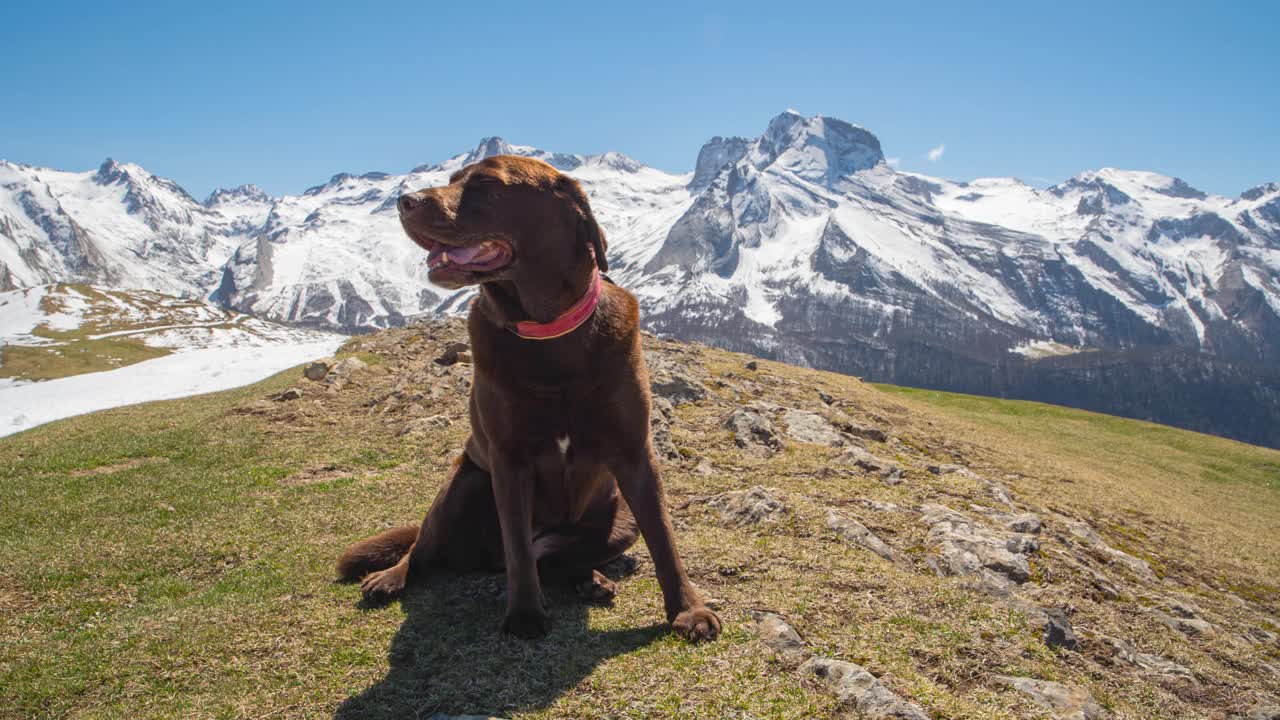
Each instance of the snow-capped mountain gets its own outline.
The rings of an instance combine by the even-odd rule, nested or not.
[[[960,183],[897,171],[885,164],[875,136],[841,121],[788,114],[777,117],[759,139],[730,155],[648,262],[638,288],[648,298],[652,321],[688,331],[696,318],[707,317],[707,327],[721,326],[725,309],[736,315],[752,343],[777,346],[777,353],[821,364],[820,352],[806,343],[784,348],[785,340],[818,312],[836,313],[845,320],[832,336],[874,345],[904,334],[992,358],[1039,339],[1082,348],[1119,350],[1142,345],[1175,346],[1239,360],[1274,364],[1280,357],[1280,242],[1276,222],[1280,196],[1274,187],[1256,189],[1236,200],[1206,195],[1177,179],[1150,173],[1107,169],[1087,173],[1042,191],[1008,178]]]
[[[449,295],[427,284],[426,256],[403,237],[394,203],[401,193],[444,183],[453,171],[497,153],[535,156],[573,174],[589,189],[596,212],[620,239],[615,251],[621,259],[656,245],[688,199],[687,178],[664,174],[617,153],[589,156],[555,154],[508,144],[499,138],[485,138],[476,149],[439,164],[421,166],[401,176],[374,172],[358,176],[340,174],[298,196],[280,197],[255,240],[240,246],[227,264],[214,298],[238,309],[284,321],[351,331],[402,324],[406,315],[457,310],[468,293]]]
[[[444,183],[452,171],[490,155],[509,153],[541,158],[581,180],[609,239],[613,277],[639,294],[651,329],[883,381],[1064,402],[1280,444],[1280,430],[1252,431],[1240,424],[1269,417],[1280,428],[1280,389],[1274,375],[1280,353],[1280,185],[1263,185],[1232,199],[1200,192],[1181,180],[1152,173],[1102,169],[1041,190],[1010,178],[955,182],[897,170],[886,163],[878,138],[865,129],[840,120],[788,111],[773,119],[758,138],[713,138],[700,150],[692,173],[668,174],[616,153],[593,156],[552,153],[487,137],[472,151],[401,174],[340,174],[302,194],[272,199],[251,187],[215,192],[204,204],[139,168],[108,162],[96,173],[63,173],[7,164],[0,166],[0,288],[67,279],[212,295],[225,306],[287,322],[352,331],[402,324],[408,315],[461,311],[467,293],[448,294],[426,283],[425,256],[402,237],[393,203],[402,192]],[[1236,398],[1258,411],[1213,418],[1205,398]]]
[[[262,224],[240,203],[225,213],[220,205],[202,205],[174,182],[154,176],[139,166],[107,159],[95,172],[63,172],[0,161],[0,290],[58,282],[81,282],[186,295],[207,293],[232,251]]]

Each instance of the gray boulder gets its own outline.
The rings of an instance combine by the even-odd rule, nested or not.
[[[757,524],[763,522],[770,523],[777,522],[786,511],[785,504],[769,490],[759,485],[747,490],[723,492],[706,501],[708,506],[718,511],[722,521],[730,525],[738,527]]]
[[[723,425],[733,433],[733,439],[736,446],[760,457],[767,457],[781,450],[784,445],[770,420],[763,414],[753,410],[737,409],[727,418]]]
[[[1050,681],[1008,676],[996,676],[997,680],[1026,695],[1050,711],[1052,717],[1058,720],[1097,720],[1104,717],[1102,708],[1085,688]]]
[[[315,361],[307,365],[304,369],[303,374],[306,379],[314,381],[319,381],[323,380],[330,370],[329,364],[322,361]]]
[[[859,665],[844,661],[816,657],[809,660],[800,667],[801,672],[810,675],[843,704],[855,709],[861,717],[879,720],[883,719],[904,720],[929,720],[929,716],[917,705],[899,698],[887,688],[874,676]]]
[[[797,632],[779,615],[766,611],[752,611],[752,621],[749,627],[770,650],[784,663],[793,666],[801,664],[813,655]]]
[[[1133,644],[1119,638],[1103,637],[1104,641],[1113,648],[1113,659],[1120,663],[1138,668],[1146,673],[1151,675],[1172,677],[1192,681],[1196,679],[1194,673],[1186,667],[1166,658],[1157,655],[1139,652]]]
[[[895,461],[882,459],[859,447],[850,447],[833,461],[834,463],[856,467],[868,473],[878,475],[886,484],[895,485],[900,483],[903,476],[903,468]]]
[[[927,504],[921,507],[922,519],[928,527],[927,543],[934,552],[928,561],[939,576],[974,577],[980,589],[999,596],[1008,595],[1015,586],[1027,582],[1030,576],[1030,567],[1026,556],[1039,548],[1031,535],[999,531],[988,528],[945,506],[934,504]]]
[[[828,422],[818,414],[804,410],[788,409],[783,417],[787,430],[787,436],[794,441],[798,442],[838,447],[848,444],[847,439]]]
[[[904,562],[903,556],[887,544],[858,521],[847,517],[833,510],[829,510],[826,517],[826,525],[841,539],[851,544],[867,549],[889,562],[900,563]]]
[[[1072,625],[1064,610],[1057,608],[1049,608],[1044,610],[1046,621],[1044,640],[1049,647],[1061,647],[1068,650],[1079,651],[1080,644]]]

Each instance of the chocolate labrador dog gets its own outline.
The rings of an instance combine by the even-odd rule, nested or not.
[[[681,635],[693,641],[716,639],[722,625],[687,577],[678,553],[651,444],[649,383],[640,341],[638,306],[632,294],[600,278],[607,267],[605,238],[578,183],[544,162],[517,156],[494,156],[457,171],[446,186],[405,194],[399,200],[400,219],[407,236],[429,253],[429,278],[447,289],[479,284],[481,291],[468,316],[475,376],[469,403],[471,435],[420,527],[396,528],[353,545],[337,562],[339,579],[359,580],[366,597],[388,598],[433,569],[506,571],[507,607],[503,630],[524,637],[542,637],[550,627],[541,587],[542,577],[572,582],[590,600],[610,600],[617,589],[597,568],[622,554],[641,533],[648,547],[664,597],[667,618]]]

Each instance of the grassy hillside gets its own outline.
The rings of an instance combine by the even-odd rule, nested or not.
[[[388,526],[420,520],[463,437],[469,367],[431,362],[462,330],[455,324],[358,337],[345,349],[369,367],[322,383],[304,380],[297,369],[240,390],[96,413],[0,439],[0,717],[406,718],[442,712],[527,717],[810,718],[855,712],[821,682],[772,656],[753,631],[752,610],[773,610],[798,631],[811,651],[871,670],[887,690],[939,718],[1035,718],[1046,710],[995,676],[1032,677],[1084,688],[1112,718],[1225,717],[1280,695],[1280,453],[1147,424],[1041,405],[866,385],[850,377],[799,369],[696,346],[648,340],[656,375],[706,389],[703,398],[676,404],[660,427],[669,499],[692,578],[720,605],[727,629],[718,643],[689,647],[661,626],[661,596],[642,545],[612,607],[583,607],[566,588],[548,587],[555,627],[547,640],[529,643],[500,636],[503,580],[487,575],[436,578],[389,607],[365,608],[355,588],[332,583],[332,563],[345,544]],[[930,505],[944,505],[989,528],[1002,513],[1031,513],[1044,522],[1026,580],[1002,596],[976,578],[936,574],[941,541],[926,519]],[[725,418],[744,407],[773,422],[784,447],[771,453],[723,426]],[[831,510],[860,522],[888,546],[893,561],[844,540],[827,522]],[[1046,645],[1038,608],[1062,608],[1081,641],[1077,651]],[[720,511],[756,485],[784,507],[737,518]],[[1122,659],[1112,638],[1182,669],[1158,673]],[[820,418],[818,443],[805,442],[796,409]],[[303,390],[299,400],[269,400],[289,386]],[[1084,524],[1096,531],[1100,545],[1068,530]]]

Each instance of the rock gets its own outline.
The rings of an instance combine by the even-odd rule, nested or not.
[[[772,523],[777,521],[785,511],[785,504],[768,490],[759,485],[747,490],[724,492],[709,499],[706,505],[718,511],[722,521],[737,527],[767,522]]]
[[[668,460],[678,460],[682,458],[682,454],[674,443],[669,424],[662,415],[655,413],[651,418],[651,438],[653,450],[660,458]]]
[[[651,401],[652,411],[651,415],[660,415],[665,421],[671,421],[674,417],[674,407],[670,401],[661,397],[653,396]]]
[[[303,374],[306,379],[314,381],[319,381],[323,380],[330,370],[330,365],[322,361],[315,361],[307,365],[304,369]]]
[[[1147,562],[1114,548],[1107,544],[1095,530],[1085,522],[1063,517],[1063,526],[1073,538],[1092,551],[1095,556],[1106,563],[1119,565],[1126,568],[1136,575],[1147,580],[1155,580],[1156,576]]]
[[[705,398],[708,392],[705,387],[675,363],[664,357],[651,353],[646,353],[646,358],[650,373],[650,386],[652,394],[666,399],[676,406],[686,403],[699,401]]]
[[[368,364],[356,357],[352,356],[343,359],[333,366],[326,377],[331,384],[337,380],[345,380],[362,371],[367,370]]]
[[[1057,608],[1047,608],[1043,611],[1047,618],[1044,639],[1047,646],[1054,647],[1061,647],[1071,651],[1079,651],[1080,643],[1064,610]]]
[[[1164,624],[1172,629],[1189,638],[1203,637],[1215,634],[1215,626],[1197,615],[1193,614],[1182,615],[1165,613],[1159,610],[1152,610],[1153,614]]]
[[[461,361],[461,355],[469,352],[469,344],[462,342],[450,342],[445,347],[440,356],[433,361],[440,366],[451,366]],[[466,362],[470,362],[470,357],[468,353]]]
[[[784,415],[783,419],[787,427],[787,436],[791,439],[799,442],[837,447],[848,444],[846,440],[831,424],[815,413],[794,409],[787,409]]]
[[[767,415],[775,415],[786,410],[784,407],[761,399],[756,399],[746,405],[744,409],[755,411]]]
[[[999,675],[995,679],[1030,697],[1039,704],[1049,709],[1053,718],[1060,720],[1095,720],[1103,717],[1103,710],[1086,689],[1050,681]]]
[[[935,552],[928,561],[938,575],[976,578],[979,588],[994,595],[1007,595],[1014,586],[1026,583],[1030,576],[1030,568],[1026,555],[1038,548],[1032,536],[989,529],[942,505],[926,504],[921,509],[923,520],[929,527],[926,541]]]
[[[1000,520],[1008,530],[1019,533],[1040,534],[1042,530],[1042,523],[1040,519],[1037,515],[1030,513],[1023,513],[1019,514],[1003,516]]]
[[[733,412],[724,423],[724,427],[732,431],[735,445],[758,456],[766,457],[782,449],[783,444],[772,424],[763,414],[750,410],[740,409]]]
[[[437,414],[428,417],[416,418],[412,420],[404,426],[398,434],[398,436],[404,436],[416,433],[427,433],[450,426],[453,420],[444,415]]]
[[[860,438],[877,442],[886,442],[888,438],[887,433],[881,429],[874,426],[851,419],[846,416],[838,418],[833,422],[840,431]]]
[[[864,718],[904,720],[929,720],[929,716],[917,705],[904,700],[895,695],[876,678],[859,665],[843,661],[816,657],[804,662],[799,671],[815,678],[825,689],[835,695],[840,702],[853,708]]]
[[[840,464],[855,466],[867,472],[877,474],[888,484],[899,484],[903,475],[903,469],[897,462],[882,459],[859,447],[850,447],[833,461]]]
[[[829,394],[824,391],[819,390],[818,393],[819,398],[824,404],[830,405],[834,404],[835,398]]]
[[[1231,720],[1280,720],[1280,705],[1269,704],[1267,705],[1258,705],[1253,707],[1244,715],[1232,716]]]
[[[745,363],[744,367],[748,370],[752,370],[753,371],[758,370],[759,366],[758,361],[752,360]]]
[[[828,510],[826,518],[827,527],[836,533],[836,535],[845,541],[871,551],[888,561],[898,563],[904,562],[904,558],[858,521],[844,516],[833,510]]]
[[[273,400],[278,401],[291,401],[301,399],[303,396],[303,391],[298,388],[290,388],[272,397]]]
[[[1002,485],[993,481],[980,478],[988,495],[997,501],[1007,506],[1013,507],[1013,500],[1007,489]]]
[[[1114,600],[1120,598],[1122,594],[1120,588],[1105,575],[1088,567],[1092,587],[1104,598],[1108,600]]]
[[[1280,645],[1280,636],[1261,627],[1250,627],[1242,638],[1247,642],[1260,645],[1265,644]]]
[[[775,613],[764,611],[752,611],[752,622],[749,627],[760,639],[781,661],[790,666],[796,666],[813,656],[798,634],[785,620]]]
[[[1196,680],[1194,673],[1186,667],[1160,656],[1140,652],[1129,642],[1116,638],[1104,637],[1103,640],[1112,647],[1114,652],[1113,657],[1118,662],[1139,668],[1148,674],[1168,676],[1192,681]]]
[[[970,504],[969,508],[975,512],[982,513],[1003,528],[1012,532],[1033,535],[1038,535],[1042,532],[1043,524],[1039,516],[1033,513],[1006,513],[990,508],[975,504]]]
[[[873,500],[864,498],[859,500],[860,504],[869,509],[881,512],[902,512],[903,508],[897,504]]]

